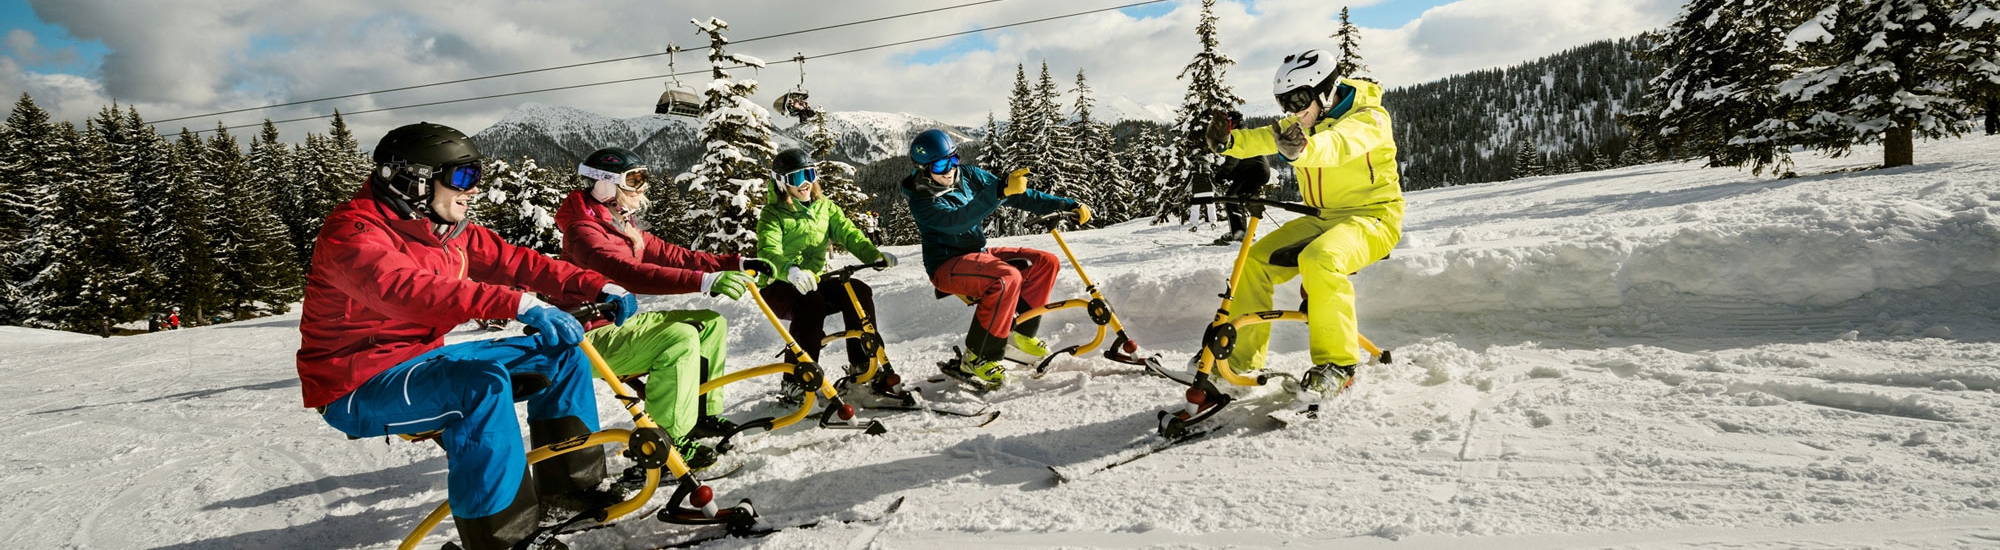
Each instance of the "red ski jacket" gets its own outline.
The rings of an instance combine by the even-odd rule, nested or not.
[[[571,193],[559,208],[555,217],[558,229],[563,233],[563,259],[602,274],[632,293],[658,295],[693,293],[699,291],[702,277],[707,272],[738,270],[740,266],[740,256],[693,251],[667,242],[649,232],[641,231],[643,254],[635,254],[633,243],[614,223],[615,215],[608,206],[586,197],[586,191],[580,190]],[[624,219],[625,223],[634,223],[628,214]]]
[[[318,234],[307,279],[300,326],[302,343],[296,357],[306,407],[319,407],[337,400],[382,371],[442,345],[442,337],[454,327],[475,318],[516,318],[521,292],[509,287],[522,286],[559,300],[581,302],[594,299],[608,280],[600,275],[504,242],[497,233],[468,223],[442,237],[431,232],[431,221],[401,219],[389,205],[374,199],[371,184],[364,184],[356,196],[330,213]]]

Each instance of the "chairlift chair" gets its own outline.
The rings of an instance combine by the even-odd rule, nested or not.
[[[800,67],[800,80],[798,85],[792,90],[786,92],[773,101],[773,109],[780,114],[797,118],[800,124],[806,123],[818,114],[808,101],[809,93],[804,86],[805,78],[805,58],[801,53],[792,58]]]
[[[680,83],[677,78],[673,55],[681,50],[676,46],[670,44],[668,51],[670,58],[670,82],[666,84],[667,89],[660,95],[656,105],[655,113],[673,116],[698,117],[702,110],[702,99],[693,89]]]

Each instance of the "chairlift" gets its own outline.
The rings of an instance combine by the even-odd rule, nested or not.
[[[805,124],[819,113],[808,103],[809,93],[805,87],[805,58],[801,53],[792,58],[799,65],[800,75],[799,84],[793,89],[779,96],[773,103],[774,110],[783,115],[796,117],[800,124]]]
[[[670,44],[668,50],[670,62],[670,82],[666,84],[667,89],[660,95],[656,105],[655,113],[673,116],[697,117],[701,114],[702,106],[701,98],[693,89],[682,84],[677,77],[673,55],[682,49]]]

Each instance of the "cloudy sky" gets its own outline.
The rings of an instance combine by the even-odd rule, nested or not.
[[[660,52],[671,42],[696,51],[677,56],[680,71],[706,69],[705,41],[688,20],[716,16],[731,24],[732,51],[774,62],[999,26],[1144,1],[1140,0],[998,0],[941,12],[762,40],[752,38],[974,2],[970,0],[752,0],[748,1],[514,0],[505,2],[372,0],[0,0],[5,45],[0,50],[0,93],[10,102],[24,91],[61,120],[81,121],[113,100],[155,120]],[[817,104],[829,109],[907,112],[965,125],[980,124],[990,110],[1003,116],[1016,65],[1025,63],[1034,79],[1043,61],[1066,89],[1082,68],[1101,103],[1120,95],[1143,104],[1178,104],[1185,85],[1175,78],[1199,48],[1194,35],[1200,0],[1168,0],[1158,3],[808,61],[806,86]],[[1363,57],[1375,77],[1392,87],[1524,61],[1599,39],[1622,37],[1665,26],[1679,12],[1681,0],[1222,0],[1216,5],[1221,50],[1238,62],[1227,75],[1249,112],[1276,111],[1268,88],[1277,63],[1286,53],[1332,47],[1342,5],[1363,30]],[[658,56],[526,75],[163,123],[162,131],[296,118],[667,74],[668,58]],[[423,119],[477,132],[525,101],[560,104],[621,118],[649,114],[663,81],[642,81],[357,115],[348,119],[366,144],[391,127]],[[800,80],[797,65],[776,63],[760,72],[735,71],[758,80],[763,104]],[[280,125],[288,142],[325,129],[325,120]]]

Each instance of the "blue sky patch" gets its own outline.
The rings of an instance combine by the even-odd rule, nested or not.
[[[991,51],[996,48],[988,37],[988,33],[975,33],[962,36],[954,39],[942,46],[917,51],[902,57],[901,61],[908,64],[925,65],[934,65],[973,51]]]
[[[1350,22],[1360,27],[1380,29],[1394,29],[1399,28],[1422,15],[1425,10],[1448,3],[1452,0],[1387,0],[1373,5],[1350,8]]]
[[[11,48],[0,48],[0,54],[16,59],[26,70],[47,74],[59,73],[74,74],[85,74],[95,71],[110,50],[98,41],[86,41],[75,38],[66,29],[40,20],[25,1],[15,1],[0,2],[0,25],[4,25],[6,31],[0,33],[0,38],[16,29],[26,30],[34,35],[39,49],[44,58],[36,60],[20,59]],[[65,62],[57,60],[55,53],[68,49],[75,55]]]

